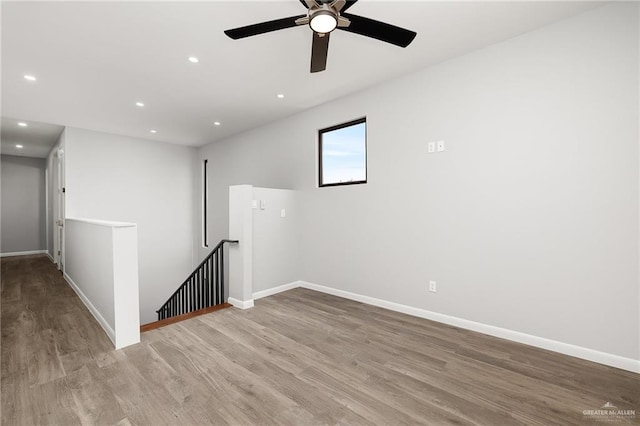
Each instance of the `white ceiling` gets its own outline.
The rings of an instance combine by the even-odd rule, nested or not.
[[[336,31],[331,36],[327,72],[309,74],[311,31],[308,27],[293,28],[235,41],[226,37],[222,30],[306,12],[297,0],[282,1],[170,2],[2,2],[2,115],[16,119],[77,127],[187,145],[198,146],[296,113],[311,107],[509,38],[602,4],[591,2],[416,2],[361,0],[348,11],[417,31],[418,35],[412,45],[405,49],[343,31]],[[29,82],[22,77],[26,74],[37,76],[37,82]],[[195,55],[201,61],[194,65],[186,59]],[[145,108],[135,107],[135,101],[145,102]],[[285,99],[277,99],[278,92],[286,95]]]
[[[63,130],[63,126],[46,124],[35,122],[24,122],[24,120],[20,120],[2,117],[0,124],[0,153],[4,155],[10,155],[41,158],[45,158],[56,143]],[[19,122],[27,123],[27,127],[20,127]],[[20,144],[22,148],[15,147]]]

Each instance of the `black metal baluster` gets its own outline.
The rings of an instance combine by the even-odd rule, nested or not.
[[[193,305],[192,306],[191,311],[194,311],[196,308],[197,299],[197,295],[195,289],[195,285],[197,277],[197,273],[194,273],[192,280],[191,286],[192,292]]]
[[[217,250],[216,253],[214,253],[212,257],[213,269],[212,286],[214,293],[213,301],[213,305],[217,305],[219,303],[218,300],[219,295],[218,290],[218,271],[219,267],[218,263]]]
[[[209,278],[208,269],[208,265],[209,261],[208,258],[203,266],[203,271],[205,278],[203,281],[204,301],[204,308],[210,307],[208,298],[209,297],[208,284]]]
[[[211,307],[216,305],[215,296],[215,257],[216,256],[212,255],[209,260],[209,283],[210,299],[210,303]]]
[[[201,309],[202,307],[202,293],[201,289],[202,285],[202,268],[198,268],[198,279],[197,283],[198,301],[197,310]]]
[[[187,312],[190,312],[191,310],[190,302],[191,298],[191,294],[189,280],[186,286],[187,295],[186,296],[187,309]]]
[[[220,273],[222,266],[220,262],[220,253],[218,250],[216,253],[216,261],[217,265],[216,276],[216,293],[217,299],[216,304],[220,304],[221,300],[220,296],[221,294],[220,290],[221,286]]]
[[[202,266],[200,269],[200,288],[199,288],[201,295],[200,305],[200,309],[203,309],[205,306],[205,300],[204,296],[205,296],[204,290],[205,270]]]
[[[208,297],[207,286],[208,272],[207,267],[208,259],[205,259],[203,266],[202,264],[203,278],[203,288],[202,286],[203,292],[203,308],[207,308],[208,306]]]
[[[199,289],[199,270],[196,270],[194,285],[195,296],[196,298],[195,302],[194,311],[199,309],[199,296],[200,298]]]
[[[197,271],[196,271],[193,278],[192,288],[193,290],[194,302],[192,310],[193,311],[197,310],[197,296],[198,298],[197,289]]]
[[[216,305],[220,305],[220,284],[221,286],[220,279],[220,252],[217,252],[216,255]]]
[[[221,297],[221,302],[219,303],[223,303],[225,302],[224,289],[225,284],[224,279],[224,246],[223,244],[220,248],[221,264],[222,262],[222,264],[220,268],[221,280],[221,289],[220,293]]]
[[[218,264],[217,249],[216,252],[212,254],[212,288],[213,290],[212,305],[218,305],[218,292],[217,288],[218,284],[218,268],[219,268]]]
[[[194,309],[195,304],[195,300],[194,287],[193,289],[194,283],[194,278],[193,274],[190,278],[190,285],[189,285],[191,294],[190,301],[191,301],[189,310],[191,313]]]

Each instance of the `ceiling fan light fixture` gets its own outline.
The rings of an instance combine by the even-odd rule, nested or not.
[[[338,20],[336,14],[330,10],[326,9],[320,9],[311,13],[309,25],[313,31],[320,34],[324,34],[329,33],[336,29],[338,24]]]

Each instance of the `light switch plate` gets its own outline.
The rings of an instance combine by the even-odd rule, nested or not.
[[[445,151],[445,142],[442,140],[437,142],[437,150],[438,152],[442,152]]]
[[[264,200],[260,200],[260,208],[261,210],[265,210],[266,206],[266,204]]]
[[[258,207],[258,201],[256,200],[252,200],[252,209],[257,209]]]

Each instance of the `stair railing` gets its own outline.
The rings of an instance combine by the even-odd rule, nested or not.
[[[238,243],[238,240],[229,240],[225,239],[220,241],[210,253],[157,311],[158,317],[158,321],[179,315],[185,314],[225,303],[224,278],[224,243]]]

